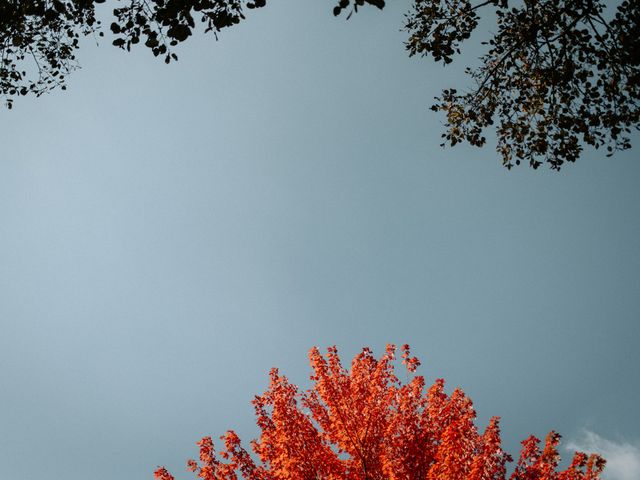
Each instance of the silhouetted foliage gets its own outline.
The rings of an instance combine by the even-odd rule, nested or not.
[[[481,14],[490,10],[497,20],[497,30],[483,43],[487,48],[478,67],[466,69],[474,84],[466,92],[446,88],[431,108],[446,114],[446,128],[443,145],[455,145],[465,141],[476,147],[486,144],[485,130],[495,124],[497,147],[504,165],[510,168],[524,161],[535,168],[546,162],[553,170],[579,158],[585,144],[596,148],[605,147],[608,154],[630,148],[630,129],[640,129],[640,0],[619,1],[613,11],[605,9],[605,2],[598,0],[476,0],[414,0],[404,26],[409,36],[406,45],[409,55],[429,56],[445,65],[449,64],[478,26]],[[15,96],[31,93],[38,95],[59,86],[63,89],[66,75],[77,66],[75,54],[81,35],[104,35],[95,15],[95,5],[106,0],[0,0],[0,93],[10,109]],[[198,23],[215,34],[244,20],[246,10],[265,6],[267,0],[111,0],[115,5],[110,30],[115,37],[112,44],[127,50],[140,42],[167,63],[178,58],[171,49],[192,35]],[[337,16],[347,11],[347,18],[367,4],[383,9],[385,0],[339,0],[332,11]]]
[[[445,89],[432,108],[447,113],[447,131],[443,136],[447,144],[454,145],[462,140],[478,146],[485,144],[484,130],[495,122],[499,152],[507,168],[526,160],[534,169],[546,162],[556,170],[566,161],[576,161],[582,150],[582,143],[597,147],[606,146],[608,153],[630,148],[629,135],[631,127],[639,128],[640,68],[640,1],[621,1],[612,19],[605,19],[603,2],[596,0],[526,0],[517,7],[509,7],[508,0],[488,0],[472,6],[469,0],[452,0],[444,1],[416,0],[412,11],[407,17],[406,28],[410,35],[407,46],[410,55],[430,55],[437,61],[448,63],[477,26],[481,7],[492,7],[497,15],[497,31],[487,42],[488,52],[482,57],[480,67],[466,70],[476,83],[468,92],[460,93],[454,89]]]
[[[18,0],[0,0],[0,91],[8,108],[12,108],[13,96],[33,93],[38,96],[55,87],[66,88],[64,84],[65,76],[77,66],[75,54],[81,36],[96,32],[100,26],[95,17],[94,3],[102,3],[95,0],[77,0],[73,1],[45,0],[22,1]]]

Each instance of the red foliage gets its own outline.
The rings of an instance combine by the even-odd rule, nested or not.
[[[261,436],[250,443],[255,456],[242,447],[239,437],[231,430],[221,437],[224,447],[217,453],[210,436],[197,443],[200,449],[199,461],[188,460],[187,468],[203,480],[238,480],[238,475],[249,480],[505,480],[506,465],[512,458],[501,449],[499,418],[494,416],[483,433],[479,433],[474,423],[476,414],[470,399],[458,388],[448,395],[444,392],[444,381],[439,379],[425,392],[424,378],[416,375],[405,385],[395,376],[395,346],[389,344],[384,355],[378,360],[367,347],[353,359],[350,370],[343,368],[336,347],[329,348],[325,357],[314,347],[309,354],[314,385],[303,393],[275,369],[271,369],[269,390],[253,400]],[[570,467],[558,472],[559,455],[557,450],[560,434],[550,432],[540,452],[540,441],[532,436],[522,442],[521,454],[510,480],[597,480],[604,467],[604,460],[598,456],[576,452]],[[409,345],[403,345],[402,362],[410,374],[421,364],[418,359],[410,356]],[[163,466],[154,473],[156,480],[175,480]]]

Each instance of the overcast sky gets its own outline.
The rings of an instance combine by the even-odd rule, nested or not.
[[[0,479],[133,480],[149,478],[160,463],[185,479],[184,460],[196,455],[196,440],[234,427],[246,441],[256,434],[250,398],[266,389],[268,368],[278,366],[294,383],[308,384],[308,348],[336,344],[347,358],[366,345],[381,355],[387,342],[410,343],[428,381],[444,376],[450,388],[461,386],[475,401],[482,429],[491,415],[503,416],[504,441],[511,454],[530,432],[542,437],[553,427],[572,445],[617,450],[638,469],[640,366],[640,188],[640,147],[608,159],[592,150],[560,172],[503,169],[493,147],[440,149],[441,118],[427,107],[444,86],[465,87],[462,64],[446,69],[425,60],[407,58],[403,48],[402,7],[392,6],[381,13],[368,8],[348,21],[331,16],[332,2],[297,0],[250,12],[248,21],[220,36],[198,34],[178,50],[180,61],[167,67],[142,47],[127,55],[103,42],[86,41],[79,56],[83,69],[71,75],[68,91],[17,100],[13,111],[0,110]]]

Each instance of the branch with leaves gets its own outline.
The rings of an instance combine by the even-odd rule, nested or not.
[[[431,109],[446,113],[447,125],[443,144],[453,145],[465,141],[477,147],[486,144],[485,130],[496,123],[497,149],[505,166],[509,168],[524,161],[536,169],[544,163],[557,170],[566,162],[573,162],[579,158],[584,146],[605,147],[609,156],[615,151],[629,149],[631,129],[640,129],[640,41],[636,32],[640,31],[640,4],[637,0],[620,2],[611,21],[603,19],[604,3],[597,0],[525,0],[517,7],[511,7],[506,0],[485,1],[473,6],[469,0],[416,0],[405,26],[410,35],[407,47],[410,55],[432,56],[434,60],[449,63],[478,25],[479,7],[491,8],[497,19],[497,32],[485,43],[489,51],[480,58],[481,66],[466,70],[476,85],[462,93],[455,89],[445,89]]]

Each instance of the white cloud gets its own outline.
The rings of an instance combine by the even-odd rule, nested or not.
[[[565,447],[569,450],[575,450],[587,453],[598,453],[606,459],[607,463],[602,478],[605,480],[636,480],[640,479],[640,445],[623,442],[618,442],[606,439],[593,432],[588,430],[584,430],[581,437],[575,440],[569,441]]]

